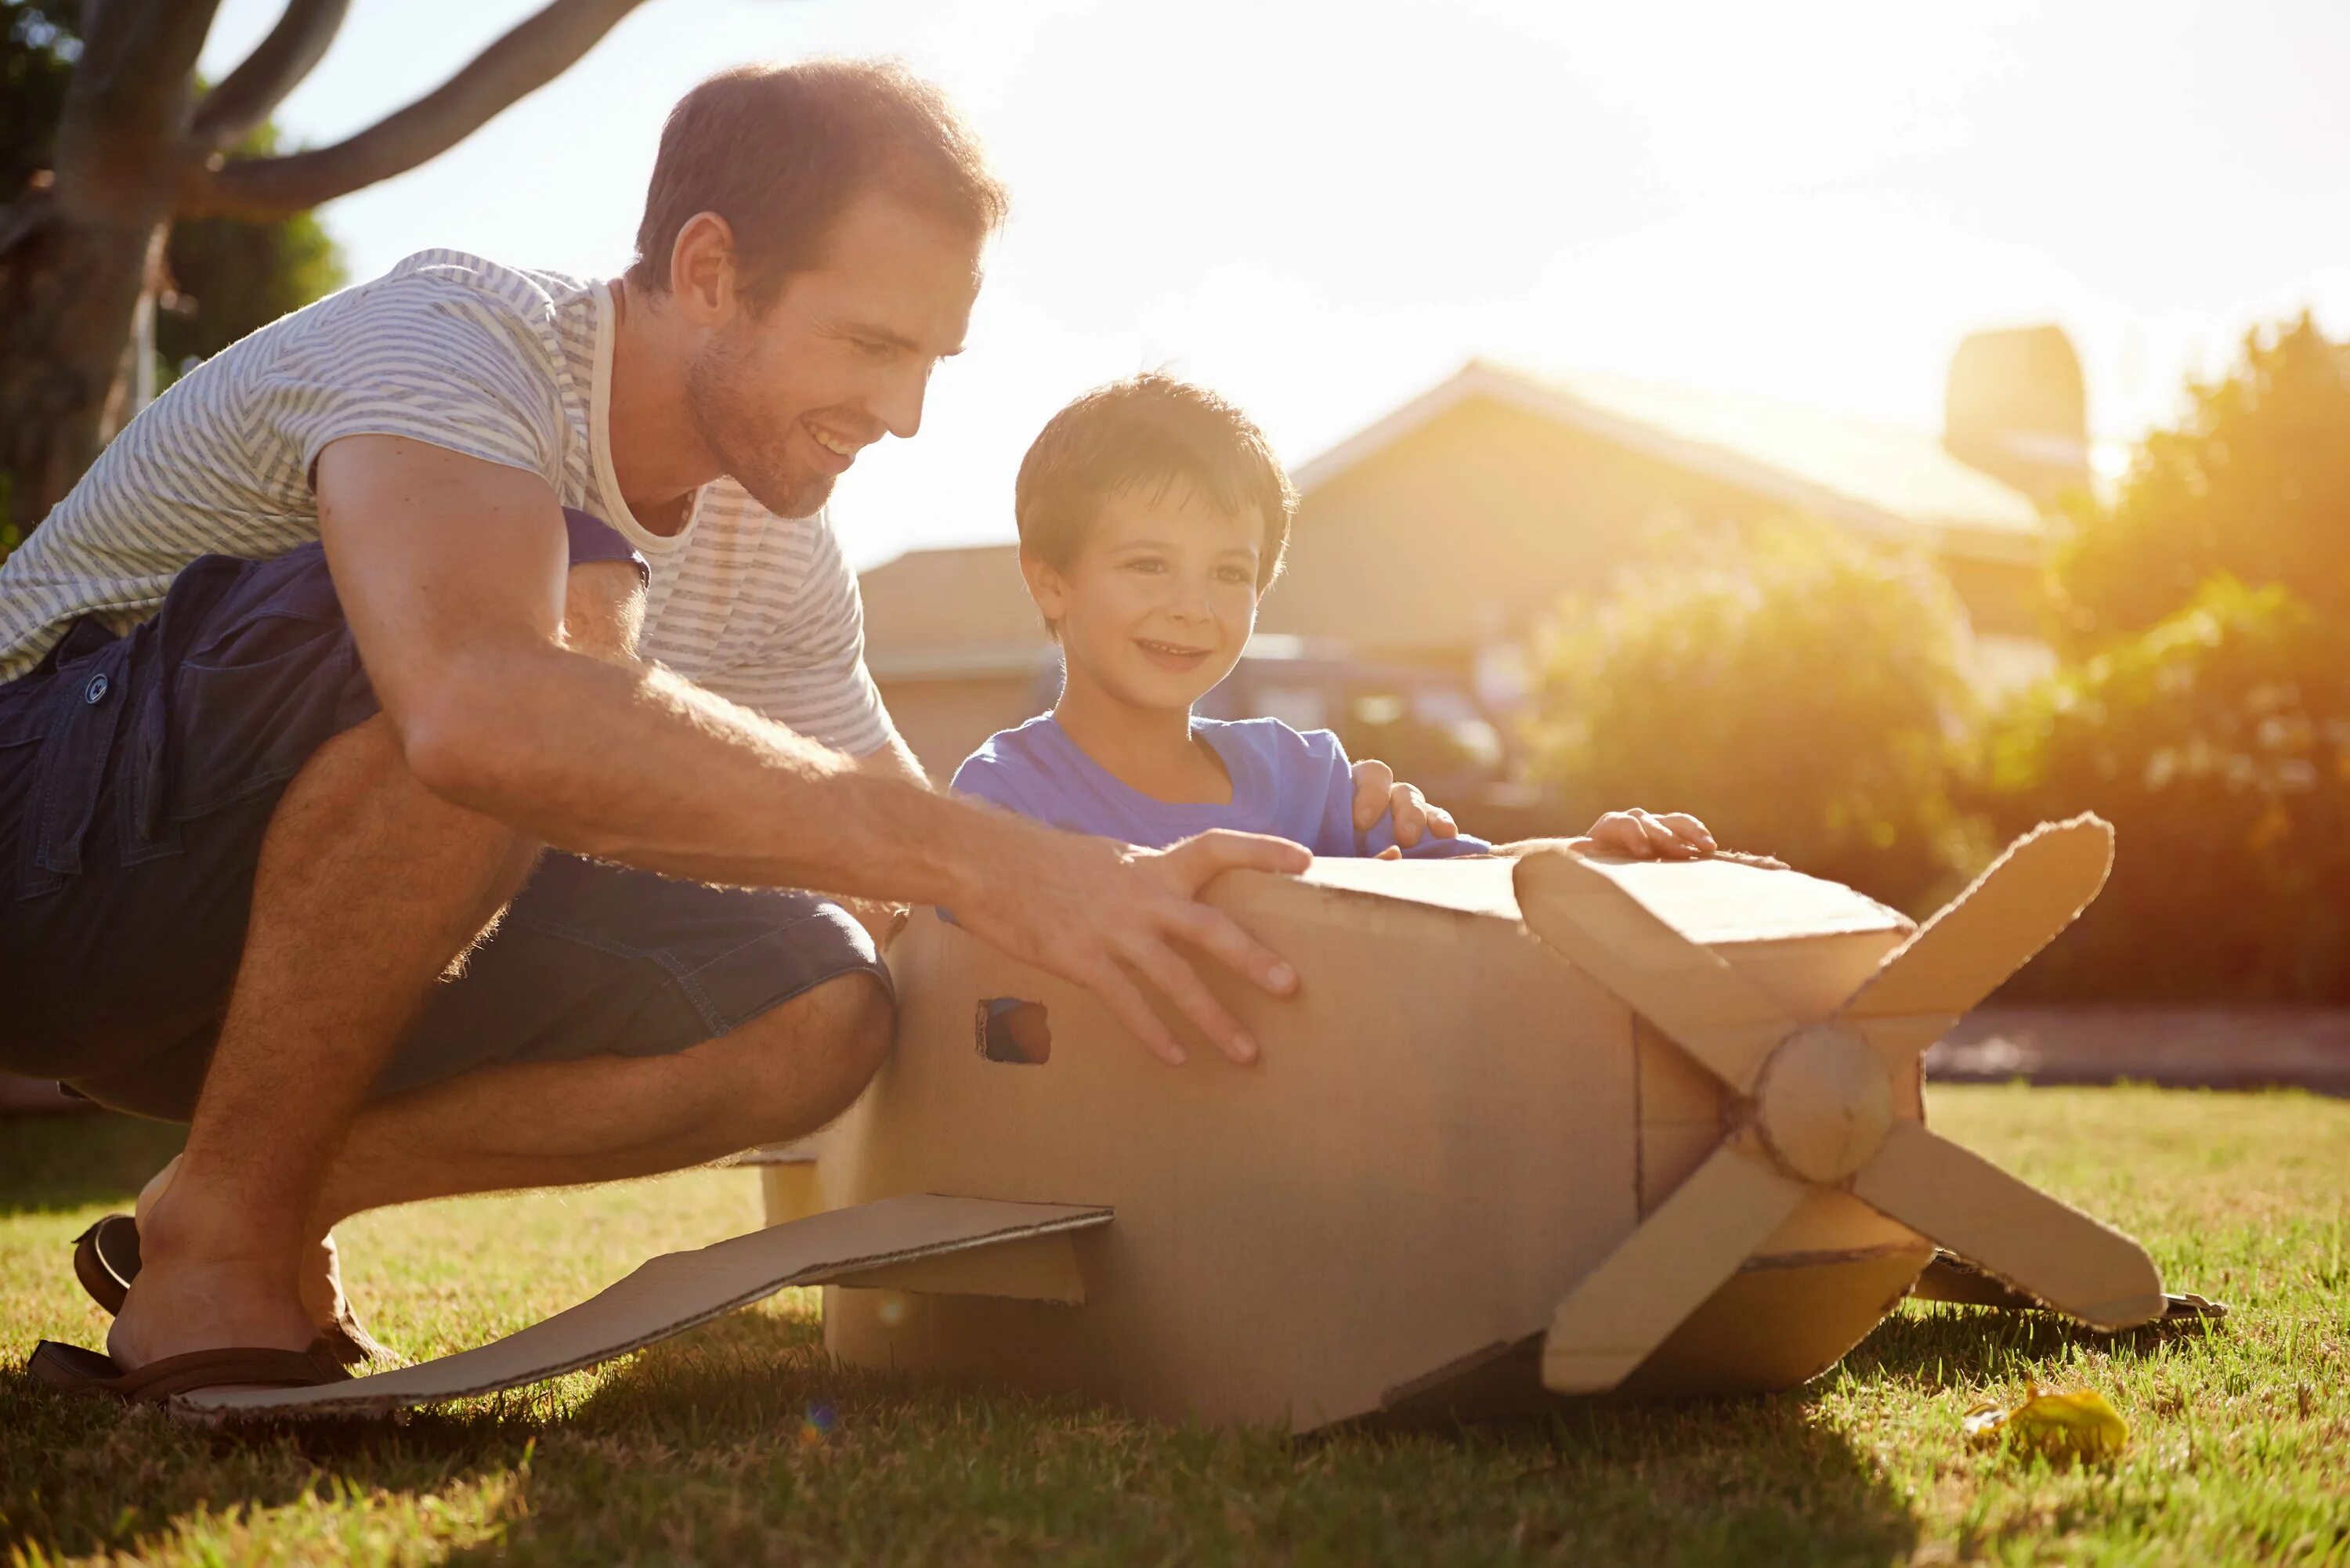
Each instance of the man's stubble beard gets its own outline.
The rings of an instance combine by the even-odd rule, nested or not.
[[[756,502],[779,517],[795,519],[811,516],[823,507],[834,488],[834,476],[798,470],[783,449],[789,439],[789,425],[779,439],[766,440],[757,421],[747,413],[760,400],[749,384],[747,347],[731,329],[707,344],[686,366],[685,387],[690,413],[701,440],[719,460],[723,472],[741,485]]]

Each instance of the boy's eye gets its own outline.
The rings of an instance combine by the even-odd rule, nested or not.
[[[1229,584],[1253,583],[1254,579],[1253,572],[1237,566],[1226,566],[1219,569],[1218,576],[1221,580]]]
[[[1153,574],[1165,571],[1165,562],[1159,558],[1149,556],[1132,558],[1128,564],[1128,569]]]

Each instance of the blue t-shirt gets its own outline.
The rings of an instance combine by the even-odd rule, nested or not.
[[[1353,826],[1354,787],[1347,757],[1336,735],[1326,730],[1302,733],[1272,718],[1231,722],[1193,719],[1193,732],[1213,747],[1232,779],[1232,798],[1228,804],[1168,803],[1151,798],[1116,778],[1083,752],[1049,714],[994,735],[960,766],[951,788],[1066,830],[1113,838],[1142,847],[1159,848],[1207,830],[1223,828],[1275,836],[1299,843],[1318,856],[1368,857],[1395,844],[1391,817],[1386,815],[1366,834]],[[1426,836],[1402,852],[1408,859],[1491,853],[1490,844],[1464,835],[1449,839]]]

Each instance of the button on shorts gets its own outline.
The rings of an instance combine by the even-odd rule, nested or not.
[[[379,711],[317,545],[265,562],[206,556],[182,570],[156,616],[120,638],[85,619],[36,670],[0,685],[0,1071],[55,1079],[99,1102],[143,1115],[185,1120],[203,1083],[243,945],[259,848],[280,795],[314,751]],[[672,1054],[720,1035],[824,981],[852,972],[889,980],[868,933],[837,902],[803,891],[716,888],[550,852],[459,976],[440,981],[375,1085],[388,1095],[497,1064]],[[568,513],[573,564],[634,557],[619,535],[593,518]]]

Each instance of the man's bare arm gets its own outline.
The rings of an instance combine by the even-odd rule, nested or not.
[[[908,779],[862,772],[853,761],[652,666],[595,659],[565,648],[560,621],[567,553],[556,499],[537,477],[397,437],[360,435],[329,444],[317,467],[327,557],[363,659],[411,771],[434,793],[566,849],[703,881],[789,887],[954,908],[966,927],[1008,952],[1091,988],[1149,1047],[1172,1061],[1183,1054],[1136,982],[1146,979],[1226,1052],[1246,1059],[1255,1046],[1200,981],[1179,947],[1200,950],[1277,994],[1295,984],[1281,960],[1193,896],[1225,867],[1301,870],[1308,857],[1279,840],[1216,834],[1155,854],[1070,835],[946,797]]]

